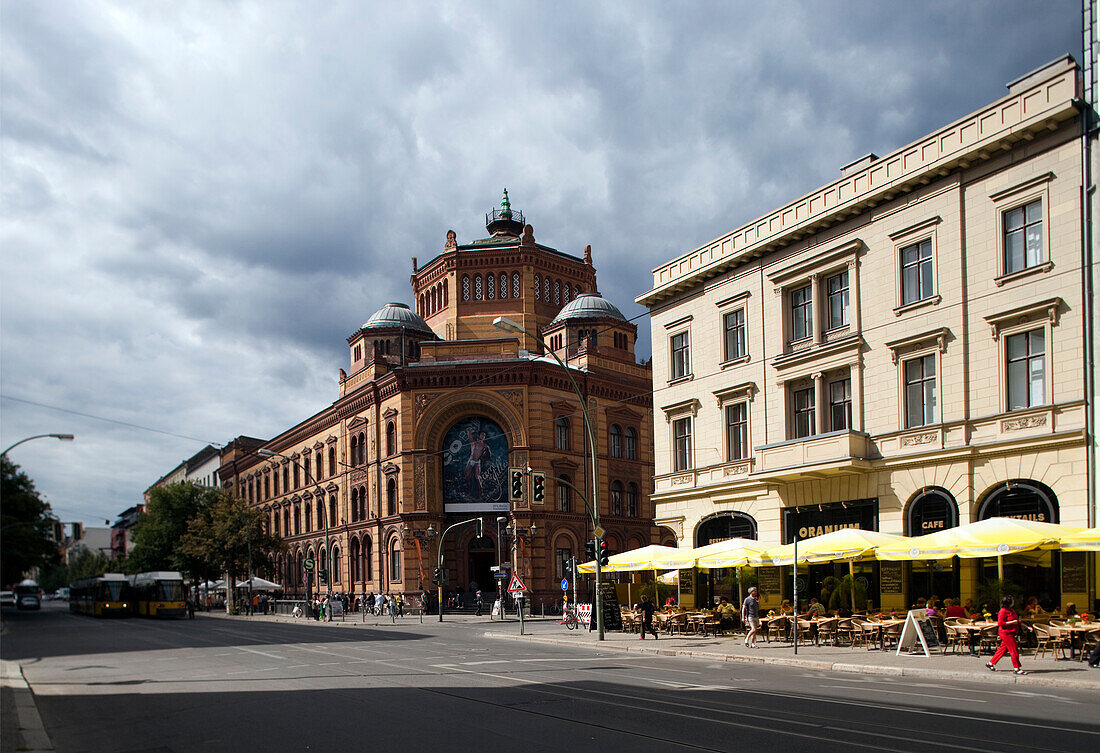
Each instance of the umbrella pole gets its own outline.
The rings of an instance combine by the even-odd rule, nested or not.
[[[1004,568],[1003,555],[998,555],[997,559],[998,573],[998,579],[1002,581],[1004,580]]]
[[[852,611],[854,615],[856,608],[855,579],[854,564],[854,560],[849,560],[849,573],[851,581],[851,586],[850,591],[851,595]]]

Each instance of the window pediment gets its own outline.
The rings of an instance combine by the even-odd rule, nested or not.
[[[696,416],[701,405],[700,401],[694,397],[689,399],[661,407],[666,416],[666,421],[671,422],[672,419],[683,417],[687,415],[694,417]]]
[[[712,392],[716,400],[717,405],[720,409],[724,403],[739,400],[751,400],[758,390],[757,386],[753,381],[740,384]]]
[[[945,352],[947,342],[951,335],[950,331],[945,327],[886,343],[886,347],[890,349],[893,364],[897,364],[901,357],[911,352],[924,349],[933,346],[941,353]]]
[[[382,418],[388,419],[396,416],[398,413],[397,409],[391,407],[382,413]]]
[[[383,465],[382,469],[382,473],[388,476],[393,475],[399,473],[400,467],[393,463],[387,463]]]
[[[994,339],[998,338],[1002,330],[1008,327],[1047,320],[1054,326],[1057,322],[1058,312],[1064,301],[1059,297],[1052,298],[1015,308],[1005,312],[983,317],[991,329],[991,334]]]
[[[580,466],[575,462],[567,458],[554,458],[550,460],[550,465],[556,475],[563,473],[573,474]]]
[[[862,240],[856,239],[821,253],[816,254],[808,258],[771,272],[767,274],[769,280],[780,289],[809,275],[814,272],[821,272],[824,268],[840,262],[844,257],[849,256],[853,258],[864,244]]]

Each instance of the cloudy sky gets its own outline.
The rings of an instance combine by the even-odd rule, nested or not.
[[[840,166],[872,150],[882,155],[1005,94],[1005,83],[1066,52],[1080,56],[1078,0],[901,2],[352,2],[4,2],[0,2],[0,188],[0,446],[42,432],[74,432],[73,444],[39,439],[12,452],[62,518],[99,525],[141,499],[142,490],[206,443],[222,443],[239,434],[270,437],[334,401],[348,335],[387,300],[410,301],[410,258],[431,259],[453,227],[461,242],[484,236],[483,218],[506,186],[541,242],[576,255],[591,243],[602,291],[640,325],[648,355],[648,321],[632,299],[652,285],[650,269],[838,176]]]

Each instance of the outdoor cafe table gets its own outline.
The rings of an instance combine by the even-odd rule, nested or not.
[[[881,620],[870,620],[866,623],[870,628],[872,632],[872,642],[877,634],[880,646],[880,650],[885,650],[885,629],[904,624],[905,619],[883,619]]]

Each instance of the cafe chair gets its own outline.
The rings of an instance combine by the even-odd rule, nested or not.
[[[969,631],[953,623],[945,623],[945,627],[947,640],[944,650],[945,655],[949,650],[956,654],[963,653],[964,649],[969,653]]]
[[[784,617],[779,617],[769,621],[765,633],[765,641],[770,643],[773,636],[776,641],[781,641],[785,638],[788,618]]]
[[[1079,661],[1087,661],[1088,657],[1092,651],[1100,641],[1100,627],[1082,634],[1081,637],[1082,642],[1080,647],[1079,656]]]
[[[996,649],[1000,642],[997,625],[991,625],[980,630],[978,638],[978,651],[979,655],[987,648],[992,654]]]
[[[815,643],[827,642],[831,638],[834,645],[837,645],[837,641],[839,621],[836,617],[831,619],[824,620],[817,623],[817,633]]]

